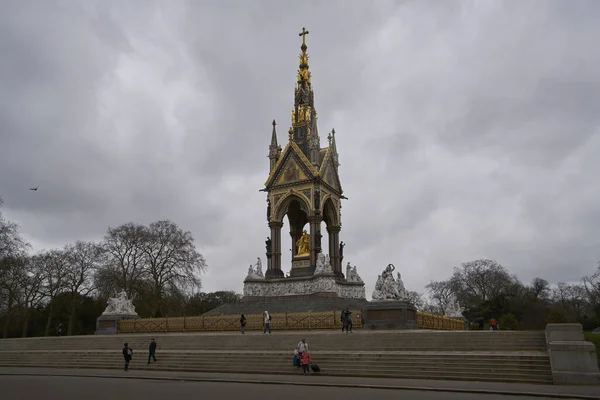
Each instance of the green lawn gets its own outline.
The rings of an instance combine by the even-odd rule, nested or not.
[[[600,359],[600,334],[591,334],[590,332],[586,332],[584,333],[586,340],[587,340],[591,342],[596,346],[596,350],[598,359]]]

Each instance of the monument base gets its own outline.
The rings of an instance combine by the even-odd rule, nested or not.
[[[118,334],[118,325],[120,320],[140,319],[140,318],[137,314],[133,314],[127,315],[120,314],[118,315],[102,315],[97,318],[96,329],[95,334]]]
[[[403,301],[387,300],[389,301],[377,301],[371,302],[363,307],[364,329],[418,329],[417,318],[417,311],[413,304]]]
[[[244,289],[243,293],[245,299],[278,297],[287,296],[303,296],[318,293],[322,296],[336,297],[350,299],[365,299],[365,290],[364,283],[360,282],[348,282],[338,279],[332,274],[304,277],[300,277],[277,279],[246,279],[244,282]]]

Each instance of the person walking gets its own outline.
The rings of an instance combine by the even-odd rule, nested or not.
[[[271,333],[271,329],[270,325],[271,321],[271,317],[268,312],[269,311],[265,311],[264,314],[264,329],[263,334],[264,334],[268,331],[270,335]]]
[[[303,339],[298,343],[297,347],[298,351],[298,357],[301,358],[304,352],[309,350],[309,346],[305,338],[301,338]]]
[[[247,323],[246,318],[242,312],[240,319],[241,331],[242,335],[243,334],[245,333],[245,329],[246,323]]]
[[[150,364],[150,360],[153,359],[155,363],[157,361],[155,355],[157,345],[154,339],[152,338],[150,343],[149,345],[149,349],[148,364]]]
[[[59,323],[57,327],[57,333],[59,337],[62,336],[63,328],[63,327],[62,323]]]
[[[129,346],[128,343],[124,343],[124,346],[122,351],[124,358],[125,361],[124,368],[125,371],[128,371],[128,367],[131,360],[132,359],[133,351]]]

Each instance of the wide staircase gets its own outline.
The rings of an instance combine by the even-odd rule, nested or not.
[[[122,346],[127,341],[135,352],[129,368],[134,369],[236,373],[296,374],[301,372],[292,366],[293,350],[302,337],[306,338],[310,346],[313,361],[321,367],[321,375],[437,379],[508,382],[553,383],[544,332],[490,331],[358,331],[349,334],[331,331],[281,331],[265,335],[260,332],[248,332],[243,335],[238,332],[142,334],[124,334],[108,336],[85,336],[9,339],[0,339],[0,366],[78,368],[123,368]],[[147,364],[149,338],[154,338],[158,345],[156,363]]]

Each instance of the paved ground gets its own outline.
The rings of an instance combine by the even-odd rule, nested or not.
[[[135,399],[171,399],[175,398],[266,399],[304,400],[309,399],[345,400],[362,399],[410,399],[423,400],[427,399],[464,400],[498,400],[523,399],[523,397],[515,396],[492,395],[414,391],[307,386],[269,385],[234,383],[163,381],[131,379],[52,376],[14,376],[0,376],[0,384],[3,400],[44,399],[76,400]]]
[[[374,389],[378,393],[383,390],[392,393],[405,393],[410,398],[431,398],[435,395],[439,398],[451,398],[449,396],[471,396],[477,394],[478,398],[496,398],[498,394],[504,394],[503,398],[521,398],[525,395],[534,396],[538,398],[561,398],[600,399],[600,386],[564,386],[484,382],[375,378],[286,375],[207,373],[176,371],[137,371],[133,369],[127,372],[120,370],[0,367],[0,390],[11,385],[4,386],[5,379],[14,377],[20,379],[33,379],[62,380],[70,378],[89,379],[102,382],[113,381],[119,378],[123,382],[133,381],[137,385],[161,384],[170,385],[174,382],[199,384],[214,383],[219,387],[239,384],[265,388],[265,394],[284,386],[291,394],[311,386],[310,390],[328,389],[364,393],[365,389],[371,393]],[[42,387],[37,384],[26,384],[25,389]],[[2,400],[6,394],[2,391]],[[426,396],[422,391],[429,391]],[[35,396],[22,398],[39,398]],[[426,397],[412,397],[420,395]]]

